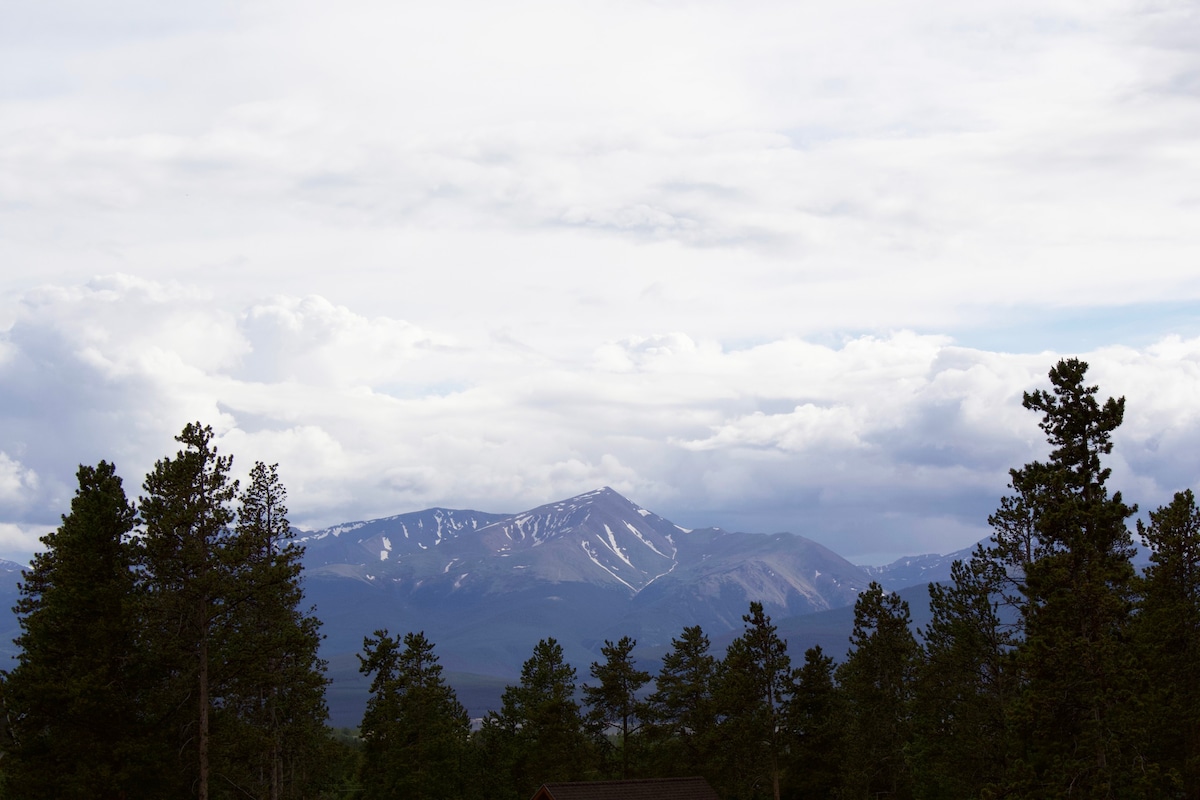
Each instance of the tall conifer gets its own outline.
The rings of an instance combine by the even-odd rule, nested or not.
[[[847,660],[837,669],[837,679],[846,704],[849,719],[845,765],[846,797],[882,796],[908,798],[913,796],[913,781],[907,751],[912,734],[912,703],[915,671],[919,657],[919,649],[912,632],[909,606],[896,593],[885,593],[877,582],[872,583],[857,599],[854,611],[854,626]]]
[[[780,734],[784,704],[791,687],[791,669],[785,643],[779,636],[761,602],[753,601],[749,613],[743,616],[744,633],[732,642],[718,672],[717,697],[721,720],[719,729],[722,741],[721,758],[725,766],[723,780],[734,795],[739,797],[768,796],[779,800],[782,746]]]
[[[145,591],[144,635],[161,676],[157,711],[183,758],[177,769],[183,786],[202,800],[208,800],[211,780],[211,742],[214,688],[218,683],[217,646],[231,588],[226,549],[234,517],[232,505],[238,486],[229,476],[233,457],[220,455],[212,444],[213,428],[196,423],[187,425],[176,440],[184,446],[173,458],[160,459],[145,480],[141,506],[143,522],[142,573]]]
[[[507,687],[503,694],[501,711],[491,713],[485,718],[481,740],[499,760],[495,765],[497,773],[503,774],[503,790],[514,797],[529,797],[543,782],[581,780],[591,773],[591,749],[578,703],[574,700],[576,671],[564,659],[562,647],[553,637],[538,641],[530,658],[523,664],[519,685]]]
[[[1200,798],[1200,512],[1191,489],[1175,494],[1171,503],[1150,513],[1148,524],[1138,521],[1138,531],[1144,543],[1152,549],[1151,563],[1144,574],[1139,612],[1134,623],[1134,636],[1146,672],[1145,713],[1147,720],[1147,757],[1178,777],[1184,797]]]
[[[325,742],[325,662],[318,656],[320,620],[302,608],[303,592],[300,583],[302,547],[296,543],[287,517],[286,490],[278,476],[277,466],[257,462],[251,470],[248,485],[239,498],[236,527],[224,550],[230,581],[220,635],[223,678],[220,693],[218,750],[226,784],[237,785],[241,792],[270,800],[300,796],[314,776],[312,766]]]
[[[835,671],[833,658],[824,654],[819,645],[806,650],[804,665],[794,672],[792,689],[784,708],[784,724],[787,747],[786,783],[791,795],[801,800],[818,800],[839,796],[842,784],[847,719],[843,699],[834,679]]]
[[[1125,520],[1137,510],[1123,502],[1120,492],[1109,493],[1107,482],[1112,471],[1101,462],[1112,451],[1112,434],[1123,420],[1124,398],[1097,402],[1097,387],[1084,385],[1087,363],[1074,359],[1060,361],[1049,373],[1052,389],[1024,393],[1024,407],[1042,413],[1040,425],[1052,448],[1048,462],[1032,462],[1011,474],[1032,523],[1020,590],[1024,639],[1015,654],[1024,689],[1014,708],[1016,756],[1010,786],[1030,796],[1049,797],[1080,793],[1096,797],[1135,796],[1145,793],[1137,748],[1131,654],[1126,646],[1134,597],[1133,545]]]
[[[716,777],[714,766],[718,741],[716,729],[717,715],[714,695],[718,661],[710,653],[710,640],[699,625],[686,627],[678,639],[673,639],[671,649],[663,658],[661,669],[655,680],[655,690],[647,698],[650,724],[647,729],[647,737],[652,750],[657,775],[672,777],[701,775],[712,780]]]
[[[21,649],[15,669],[4,677],[3,700],[12,739],[4,763],[4,796],[27,798],[115,798],[154,797],[157,791],[146,764],[155,757],[136,700],[143,671],[136,645],[133,593],[132,549],[127,539],[137,518],[112,464],[102,461],[96,467],[80,466],[77,475],[79,486],[59,529],[41,538],[46,551],[36,555],[24,575],[15,609],[22,631],[15,641]]]
[[[364,654],[359,656],[361,672],[372,677],[371,693],[361,727],[364,744],[362,776],[362,797],[366,800],[377,798],[407,798],[411,800],[449,800],[466,796],[468,788],[464,783],[464,761],[469,733],[469,721],[465,710],[442,677],[442,668],[433,652],[433,644],[421,633],[407,633],[402,644],[382,630],[364,640]]]
[[[639,734],[647,715],[646,706],[638,695],[641,690],[650,680],[650,674],[637,668],[632,656],[636,641],[625,635],[616,644],[606,640],[601,650],[606,661],[591,663],[590,676],[599,682],[595,685],[583,685],[583,696],[588,709],[586,720],[594,736],[604,750],[610,750],[609,739],[610,729],[615,730],[618,739],[617,756],[620,766],[613,777],[623,779],[632,778],[631,768],[637,764],[636,751],[640,742]]]
[[[1000,594],[1006,585],[1005,573],[980,546],[969,560],[953,562],[950,585],[929,584],[932,619],[922,635],[924,654],[915,683],[913,763],[920,797],[951,799],[980,796],[985,788],[999,785],[1004,775],[1007,737],[1006,707],[1015,689],[1010,657],[1015,641],[1012,626],[1000,617]]]

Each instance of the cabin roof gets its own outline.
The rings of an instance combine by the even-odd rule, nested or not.
[[[630,780],[546,783],[542,785],[533,796],[532,800],[719,800],[718,796],[704,778],[697,777],[683,778],[640,779]]]

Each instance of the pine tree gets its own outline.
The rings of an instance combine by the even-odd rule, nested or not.
[[[483,742],[501,762],[496,765],[506,796],[529,797],[543,782],[579,780],[589,776],[592,755],[579,706],[574,699],[576,671],[564,659],[562,647],[551,637],[538,642],[531,657],[522,666],[520,685],[507,687],[502,696],[502,709],[486,716],[481,734]]]
[[[845,796],[855,798],[880,795],[901,798],[913,797],[912,776],[906,753],[912,734],[912,698],[914,674],[919,658],[919,648],[912,633],[909,606],[895,593],[885,593],[878,583],[872,582],[856,601],[854,612],[855,621],[847,660],[837,669],[837,679],[845,699],[848,716],[848,746],[844,762],[847,767]]]
[[[1153,723],[1147,726],[1146,757],[1164,770],[1178,777],[1184,797],[1200,798],[1200,513],[1191,490],[1176,493],[1171,503],[1149,514],[1149,525],[1139,521],[1136,529],[1146,546],[1152,548],[1151,563],[1144,573],[1139,611],[1135,619],[1133,635],[1146,670],[1147,687],[1144,714]]]
[[[1016,665],[1024,687],[1014,707],[1016,757],[1012,763],[1010,784],[1016,791],[1040,798],[1084,794],[1097,797],[1136,796],[1146,793],[1144,764],[1136,751],[1137,732],[1132,658],[1127,643],[1133,600],[1132,539],[1124,521],[1137,509],[1124,503],[1119,491],[1109,495],[1107,481],[1111,472],[1100,460],[1112,450],[1111,435],[1123,420],[1124,398],[1097,402],[1097,387],[1084,385],[1087,364],[1074,359],[1060,361],[1049,373],[1053,389],[1025,393],[1024,407],[1042,413],[1041,427],[1053,449],[1047,462],[1033,462],[1010,474],[1020,499],[1002,507],[996,518],[1008,519],[1007,509],[1023,509],[1031,523],[1024,558],[1020,600],[1024,637],[1016,652]]]
[[[13,738],[4,762],[4,796],[27,798],[111,798],[154,797],[145,759],[152,756],[136,701],[142,666],[137,653],[132,600],[134,583],[132,550],[127,540],[137,518],[112,464],[102,461],[95,467],[80,466],[77,475],[79,486],[61,526],[41,539],[46,551],[36,555],[24,577],[15,609],[22,631],[15,641],[21,650],[16,668],[4,678],[4,705]]]
[[[785,773],[789,795],[801,800],[815,800],[838,796],[842,787],[843,755],[845,747],[846,713],[843,700],[834,680],[834,658],[825,655],[819,645],[806,650],[804,665],[794,673],[790,696],[785,704],[783,718],[788,757]]]
[[[320,620],[301,610],[304,595],[300,584],[303,548],[296,543],[287,517],[286,490],[278,476],[277,465],[267,466],[259,462],[251,469],[249,484],[240,496],[236,529],[224,547],[230,582],[220,637],[224,676],[218,720],[222,736],[220,765],[225,783],[238,786],[242,793],[272,800],[301,796],[308,782],[318,778],[312,769],[325,745],[325,664],[318,656]]]
[[[371,800],[392,796],[396,791],[398,779],[389,768],[389,755],[394,748],[398,748],[396,741],[395,722],[400,717],[399,700],[400,695],[398,682],[400,642],[385,630],[375,630],[373,637],[364,637],[363,653],[358,656],[361,673],[371,678],[370,693],[360,727],[363,744],[363,752],[360,779],[363,800]]]
[[[678,639],[672,639],[672,649],[664,656],[661,669],[655,681],[655,690],[647,699],[649,719],[646,735],[653,752],[654,773],[664,777],[704,776],[712,782],[717,776],[714,767],[717,748],[717,716],[714,694],[718,661],[709,653],[710,641],[699,625],[685,628]]]
[[[215,647],[220,636],[231,588],[225,549],[234,517],[232,506],[238,483],[228,478],[233,458],[219,455],[212,443],[213,429],[196,423],[187,425],[176,439],[185,447],[174,456],[159,460],[142,485],[146,494],[140,501],[143,522],[141,571],[145,601],[143,629],[145,646],[163,677],[157,693],[157,713],[169,739],[176,741],[179,754],[188,754],[178,766],[181,786],[203,800],[209,800],[211,774],[211,728],[214,704],[213,689],[219,681],[213,670],[220,664]]]
[[[22,616],[21,662],[3,686],[13,736],[7,772],[19,796],[147,797],[236,794],[273,800],[304,794],[330,748],[324,725],[324,665],[317,656],[319,620],[300,611],[300,550],[293,542],[277,470],[256,464],[233,529],[236,483],[227,477],[233,461],[211,447],[212,429],[187,425],[177,440],[184,446],[174,458],[161,459],[145,480],[141,530],[111,465],[79,469],[80,489],[59,531],[44,538],[48,551],[36,557],[16,610]],[[36,774],[21,770],[36,763]]]
[[[361,727],[364,745],[361,779],[364,800],[376,798],[407,798],[413,800],[449,800],[465,796],[466,788],[462,780],[463,766],[469,734],[469,720],[466,712],[442,677],[442,667],[423,633],[407,633],[401,644],[382,630],[364,640],[364,655],[360,655],[360,671],[372,677],[371,693]]]
[[[617,777],[624,779],[632,778],[631,767],[632,755],[639,742],[638,734],[646,717],[645,704],[637,695],[650,680],[650,673],[637,669],[631,653],[637,642],[626,635],[615,644],[606,640],[600,652],[606,658],[604,663],[594,662],[590,668],[590,676],[599,682],[597,686],[583,685],[584,700],[589,709],[585,719],[603,748],[609,749],[608,731],[613,728],[617,730],[620,767]]]
[[[723,744],[721,752],[725,765],[723,781],[735,797],[769,796],[779,800],[782,708],[791,684],[791,669],[785,642],[778,637],[776,629],[760,602],[751,602],[749,613],[743,616],[745,627],[743,634],[731,643],[719,671],[717,698],[721,718],[719,730]]]
[[[999,617],[1001,592],[1006,584],[1006,575],[981,546],[967,562],[954,561],[950,585],[929,584],[932,621],[923,633],[924,655],[915,683],[914,766],[920,798],[946,798],[978,797],[987,787],[1001,784],[1006,767],[1003,755],[1008,742],[1005,710],[1012,694],[1011,653],[1015,643],[1012,626]]]

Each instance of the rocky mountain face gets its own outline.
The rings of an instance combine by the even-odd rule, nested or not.
[[[371,521],[351,523],[305,534],[306,592],[322,620],[336,692],[362,691],[351,654],[361,650],[363,637],[382,627],[394,633],[421,630],[432,640],[443,665],[462,680],[514,680],[538,639],[556,637],[585,680],[586,665],[599,658],[603,640],[632,635],[647,654],[664,651],[686,626],[700,624],[715,642],[740,632],[750,601],[759,601],[777,623],[793,618],[827,619],[818,639],[794,642],[801,649],[819,641],[846,641],[849,631],[837,609],[847,609],[872,579],[891,588],[913,576],[901,563],[872,569],[857,566],[802,535],[737,533],[714,528],[687,530],[633,503],[611,489],[605,488],[515,514],[496,514],[438,508]],[[941,566],[929,563],[920,580],[940,580]]]
[[[666,644],[686,626],[697,624],[716,633],[740,627],[750,601],[760,601],[775,618],[804,614],[849,605],[869,580],[863,570],[824,547],[801,536],[733,533],[718,529],[686,530],[605,488],[513,515],[435,509],[319,531],[306,535],[306,584],[334,645],[361,645],[361,636],[374,630],[352,622],[365,614],[374,625],[396,631],[421,628],[437,642],[444,661],[460,668],[508,673],[524,659],[536,641],[550,634],[592,652],[602,639],[630,635],[649,645]],[[518,643],[514,652],[490,652],[483,642],[511,639]]]

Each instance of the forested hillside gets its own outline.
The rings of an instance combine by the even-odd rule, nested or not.
[[[929,584],[930,622],[915,630],[908,602],[874,582],[856,597],[853,632],[844,653],[813,647],[795,662],[763,602],[748,603],[737,636],[720,652],[699,623],[679,627],[654,674],[639,665],[634,636],[611,636],[582,676],[553,636],[539,640],[497,708],[474,726],[439,663],[437,643],[423,632],[378,630],[363,640],[358,662],[371,694],[357,734],[339,737],[324,727],[324,665],[316,655],[319,622],[304,609],[298,559],[275,469],[258,464],[245,491],[228,480],[229,460],[210,449],[211,430],[190,424],[179,438],[185,448],[148,475],[135,509],[110,464],[82,468],[72,508],[28,572],[19,600],[21,658],[2,683],[7,722],[1,766],[5,797],[220,797],[503,798],[525,800],[546,781],[702,775],[726,798],[1200,798],[1200,512],[1190,489],[1129,527],[1137,508],[1110,486],[1112,437],[1124,418],[1124,399],[1100,399],[1080,360],[1064,360],[1049,371],[1050,388],[1024,394],[1024,406],[1039,415],[1050,455],[1010,471],[1010,490],[989,519],[993,537],[953,565],[950,582]],[[1135,532],[1152,554],[1144,572],[1133,568]]]

